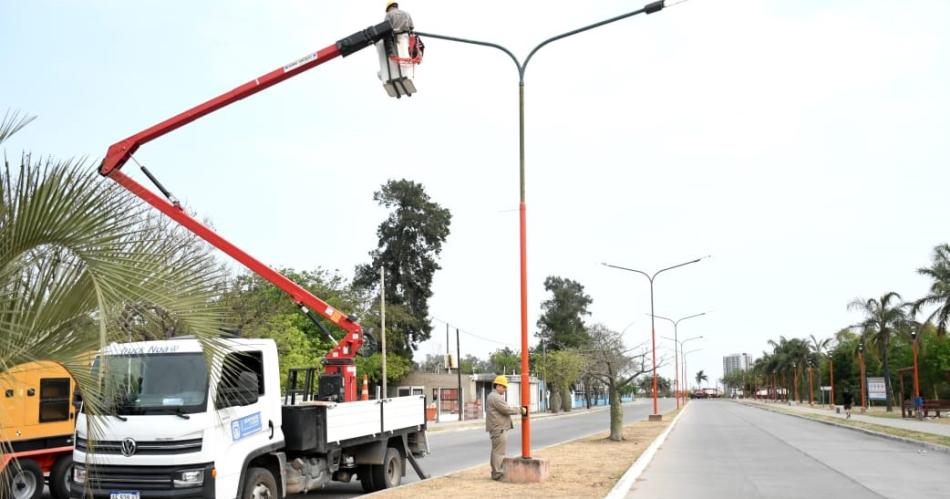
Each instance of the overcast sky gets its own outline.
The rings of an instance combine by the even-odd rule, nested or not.
[[[929,283],[914,271],[929,262],[933,246],[947,241],[947,198],[950,121],[950,2],[693,0],[651,16],[638,16],[547,46],[534,57],[526,75],[526,138],[530,331],[533,335],[548,274],[579,280],[593,299],[591,320],[624,332],[629,344],[649,341],[649,286],[644,277],[599,266],[602,261],[644,270],[657,269],[705,255],[712,258],[658,277],[655,313],[675,318],[708,310],[709,316],[681,323],[680,338],[701,334],[688,366],[721,377],[723,355],[742,351],[759,357],[769,337],[829,335],[861,318],[845,308],[852,299],[897,291],[908,299],[922,296]],[[519,346],[517,72],[501,52],[430,39],[415,81],[420,93],[401,101],[387,97],[376,77],[376,54],[369,50],[329,63],[143,146],[137,155],[174,193],[236,244],[273,266],[338,269],[348,276],[376,245],[375,231],[386,213],[372,201],[372,192],[390,177],[420,181],[433,199],[454,215],[429,308],[434,317],[462,328],[462,355]],[[15,108],[40,117],[5,147],[9,157],[23,150],[57,157],[101,158],[108,145],[382,19],[384,1],[311,2],[213,1],[48,1],[0,2],[0,109]],[[403,2],[418,30],[503,43],[521,57],[546,37],[641,7],[643,1],[418,1]],[[436,320],[434,338],[421,346],[418,357],[445,349],[445,324]],[[671,359],[671,342],[661,340],[658,353]],[[667,324],[657,323],[657,336],[673,333]],[[123,171],[143,178],[132,165]]]

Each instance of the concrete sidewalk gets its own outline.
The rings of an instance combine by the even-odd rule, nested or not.
[[[860,414],[859,409],[854,409],[850,420],[905,430],[914,431],[950,437],[950,425],[913,419],[897,419],[869,416]],[[785,403],[776,403],[750,400],[746,399],[741,399],[737,401],[750,405],[760,405],[766,407],[773,407],[808,414],[813,414],[842,419],[847,419],[842,407],[840,414],[825,406],[816,406],[800,405],[794,402],[790,405]]]

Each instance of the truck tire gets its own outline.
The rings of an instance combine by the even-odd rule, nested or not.
[[[35,461],[28,459],[17,459],[19,460],[9,462],[3,472],[4,485],[9,487],[11,494],[11,499],[38,499],[42,496],[44,489],[44,477],[43,472],[39,466]]]
[[[265,468],[253,467],[248,469],[244,485],[242,499],[279,499],[280,495],[275,478],[271,472]]]
[[[73,460],[71,455],[68,454],[58,459],[52,468],[49,477],[49,486],[51,494],[54,499],[69,499],[70,491],[70,483],[73,466]]]
[[[390,447],[386,451],[382,465],[373,465],[372,475],[374,484],[378,490],[381,490],[398,486],[401,482],[402,472],[404,465],[402,456],[397,449]]]
[[[357,473],[359,477],[363,492],[369,493],[377,491],[374,481],[373,476],[374,474],[372,470],[373,466],[369,465],[363,465]]]

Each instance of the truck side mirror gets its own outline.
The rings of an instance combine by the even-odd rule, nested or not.
[[[77,413],[81,408],[83,400],[79,387],[76,387],[73,393],[72,404]]]

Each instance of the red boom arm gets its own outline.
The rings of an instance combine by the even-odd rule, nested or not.
[[[307,313],[311,311],[331,321],[346,332],[324,359],[325,373],[342,375],[345,401],[357,400],[355,367],[352,362],[363,342],[363,334],[360,326],[352,318],[341,313],[299,285],[242,250],[187,214],[176,201],[171,202],[153,192],[120,171],[122,167],[140,146],[219,109],[315,67],[338,56],[346,56],[372,44],[386,36],[391,36],[392,29],[388,21],[361,31],[339,41],[335,44],[308,55],[246,83],[234,89],[110,146],[99,171],[209,243],[222,251],[285,292]],[[158,187],[168,196],[163,187]]]

